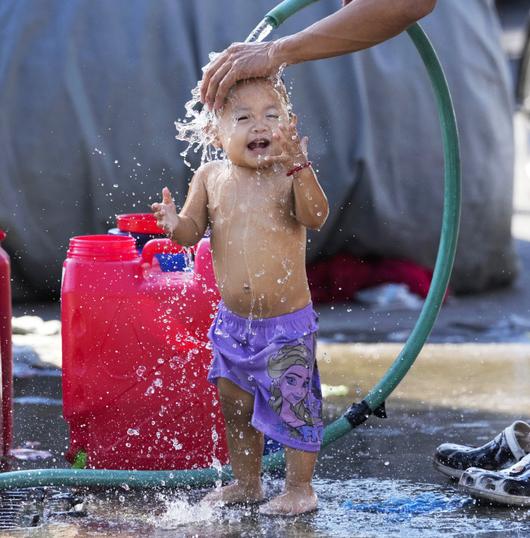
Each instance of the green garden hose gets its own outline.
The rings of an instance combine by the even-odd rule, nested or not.
[[[383,403],[404,377],[417,357],[431,331],[442,304],[449,281],[456,251],[460,214],[460,164],[458,135],[455,116],[450,94],[443,71],[431,43],[419,25],[414,23],[407,31],[422,58],[434,90],[442,132],[444,159],[444,208],[440,241],[431,286],[415,326],[399,355],[384,376],[359,404],[355,404],[340,418],[325,428],[322,448],[341,437],[363,421],[372,413],[377,414]],[[205,469],[169,471],[130,471],[75,469],[47,469],[0,473],[0,490],[26,487],[47,486],[119,487],[125,485],[129,488],[151,488],[156,487],[191,488],[212,486],[218,480],[227,480],[231,478],[231,470],[228,465],[219,470],[213,468]],[[275,28],[291,15],[317,0],[285,0],[264,17],[263,24]],[[271,472],[281,469],[284,464],[284,453],[280,451],[265,457],[263,463],[264,470]]]

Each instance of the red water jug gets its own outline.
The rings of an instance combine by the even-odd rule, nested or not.
[[[72,238],[63,270],[62,293],[63,381],[63,413],[70,429],[70,447],[67,455],[71,461],[81,450],[88,455],[88,466],[94,468],[161,470],[207,467],[216,462],[226,463],[228,459],[222,418],[216,390],[206,379],[212,355],[206,337],[219,297],[213,272],[209,240],[203,238],[196,249],[193,269],[163,272],[154,257],[157,253],[175,251],[175,247],[167,238],[148,242],[139,256],[132,236],[95,235]]]
[[[7,456],[11,446],[13,433],[12,424],[12,394],[13,390],[12,375],[12,328],[11,324],[12,316],[10,274],[10,259],[8,255],[1,245],[7,234],[0,228],[0,335],[1,397],[2,407],[0,415],[0,430],[1,434],[0,456]]]

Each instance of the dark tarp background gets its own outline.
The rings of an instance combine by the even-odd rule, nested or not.
[[[174,120],[182,114],[210,51],[222,49],[233,41],[243,40],[276,1],[220,0],[3,0],[0,4],[0,226],[9,232],[4,246],[12,256],[15,300],[58,293],[63,261],[70,236],[104,232],[113,225],[115,213],[146,212],[165,184],[183,201],[191,174],[179,155],[184,146],[175,140]],[[375,48],[352,55],[294,66],[286,71],[302,133],[310,136],[310,154],[332,207],[325,229],[310,236],[309,261],[345,249],[354,254],[404,258],[432,267],[436,254],[441,218],[443,169],[440,130],[430,85],[420,59],[407,36],[401,36]],[[463,172],[463,212],[460,242],[453,279],[455,291],[477,291],[514,279],[516,263],[510,236],[513,167],[512,92],[506,63],[500,44],[500,31],[492,3],[485,0],[439,0],[436,10],[422,22],[443,63],[453,95],[460,128]],[[281,36],[298,30],[337,9],[339,1],[321,0],[289,20],[272,35]]]

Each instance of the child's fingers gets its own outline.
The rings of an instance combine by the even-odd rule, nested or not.
[[[296,124],[294,122],[290,121],[288,125],[283,126],[285,130],[286,134],[286,135],[290,140],[294,141],[298,139],[298,133],[296,128]]]
[[[281,163],[282,164],[289,161],[291,157],[288,153],[282,152],[281,154],[277,155],[272,155],[266,156],[264,157],[264,161],[268,164],[277,164]]]
[[[292,153],[299,153],[301,146],[301,141],[300,139],[294,123],[290,123],[289,125],[280,125],[280,129],[283,137],[285,150]]]
[[[166,204],[171,204],[173,201],[171,193],[167,187],[164,187],[162,191],[163,203]]]
[[[300,143],[301,149],[305,157],[307,158],[308,152],[308,138],[309,137],[305,136],[301,139]]]
[[[287,142],[287,138],[285,128],[283,124],[279,124],[278,126],[278,130],[274,134],[273,132],[273,137],[281,143],[284,144]]]
[[[299,145],[299,141],[297,135],[293,133],[289,127],[284,125],[280,125],[280,142],[283,153],[291,154],[296,153]]]
[[[164,207],[161,205],[160,204],[156,211],[154,211],[154,215],[157,220],[157,222],[160,221],[164,219],[166,213]]]

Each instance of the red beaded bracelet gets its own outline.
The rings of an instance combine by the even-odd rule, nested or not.
[[[300,165],[297,166],[293,168],[286,173],[286,176],[291,176],[296,173],[308,167],[312,166],[312,162],[310,161],[306,161],[304,164]]]

